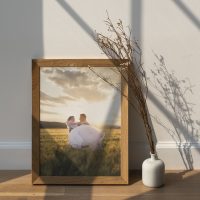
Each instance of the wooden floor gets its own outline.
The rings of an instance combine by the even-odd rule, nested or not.
[[[0,171],[0,199],[5,200],[61,200],[59,199],[66,200],[174,200],[200,200],[200,171],[190,171],[186,172],[180,171],[167,171],[165,177],[165,186],[157,189],[149,188],[145,187],[141,182],[141,176],[139,172],[133,172],[130,179],[130,184],[126,186],[42,186],[33,186],[31,183],[31,171]]]

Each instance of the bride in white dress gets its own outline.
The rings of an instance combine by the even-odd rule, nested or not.
[[[78,123],[76,123],[74,117],[72,116],[68,118],[67,123],[66,123],[69,129],[68,141],[70,145],[74,148],[79,149],[83,147],[89,146],[90,148],[94,150],[100,146],[104,137],[104,134],[96,129],[90,126],[88,122],[86,120],[86,116],[85,114],[81,114],[80,117],[80,122]]]

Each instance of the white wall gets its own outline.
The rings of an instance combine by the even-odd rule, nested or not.
[[[196,0],[186,1],[165,1],[153,0],[149,1],[135,0],[117,0],[101,1],[87,0],[83,1],[79,0],[36,0],[32,1],[22,0],[0,0],[0,7],[0,120],[0,169],[31,169],[31,163],[31,58],[103,58],[104,56],[99,49],[93,40],[92,35],[94,29],[105,34],[106,29],[103,20],[106,18],[106,9],[114,21],[119,18],[123,20],[124,24],[134,27],[134,34],[140,40],[144,53],[144,61],[147,71],[152,67],[155,60],[152,50],[164,56],[168,67],[176,72],[178,78],[188,77],[195,86],[193,89],[194,94],[188,98],[194,103],[194,110],[193,119],[198,120],[200,116],[200,106],[198,101],[200,93],[199,88],[198,69],[200,53],[200,1]],[[132,125],[130,135],[130,168],[140,168],[143,160],[148,157],[149,151],[143,132],[142,123],[134,112],[130,113]],[[157,147],[159,156],[164,160],[168,169],[185,168],[174,140],[169,136],[168,132],[160,127],[156,122],[152,120],[154,127],[158,144]],[[166,110],[164,111],[160,108],[165,107],[164,100],[156,95],[156,100],[152,95],[149,100],[149,112],[154,115],[159,116],[161,120],[169,126]],[[199,141],[194,140],[192,144],[192,148],[193,164],[195,168],[200,168],[200,162],[198,162],[200,151]]]
[[[164,58],[168,69],[172,74],[172,70],[179,81],[183,79],[187,81],[189,80],[192,86],[192,93],[187,93],[185,96],[186,101],[188,101],[193,110],[191,118],[194,122],[193,131],[189,129],[192,127],[187,123],[181,123],[174,113],[165,103],[164,99],[160,97],[160,94],[151,88],[151,94],[149,100],[149,105],[150,113],[158,118],[169,129],[167,130],[160,126],[152,119],[158,142],[157,146],[159,155],[165,162],[168,168],[184,168],[190,164],[195,168],[200,168],[200,129],[199,122],[194,123],[200,119],[200,106],[199,102],[200,92],[200,82],[199,75],[200,71],[199,67],[200,63],[200,2],[197,0],[186,1],[188,0],[181,0],[163,1],[153,0],[151,1],[144,1],[143,6],[142,39],[144,55],[144,63],[148,72],[150,68],[153,69],[152,63],[156,60],[152,52],[152,50],[158,54],[161,54]],[[181,155],[177,149],[176,142],[181,141],[178,139],[172,139],[169,133],[172,131],[177,135],[174,127],[176,127],[182,139],[182,144],[180,148]],[[184,84],[179,83],[179,85],[184,91]],[[173,126],[170,120],[174,122],[175,126]],[[186,148],[187,146],[192,148]]]

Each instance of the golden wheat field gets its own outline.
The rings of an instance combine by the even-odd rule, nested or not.
[[[104,129],[105,136],[101,148],[93,151],[89,148],[77,149],[73,149],[68,143],[68,130],[59,128],[56,129],[52,128],[49,129],[45,128],[41,128],[40,131],[40,175],[45,176],[116,176],[120,175],[120,141],[121,129]]]

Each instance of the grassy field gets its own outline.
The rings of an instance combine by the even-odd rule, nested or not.
[[[88,147],[81,149],[73,149],[68,143],[68,136],[67,129],[52,129],[41,128],[40,131],[40,175],[47,176],[84,176],[116,176],[120,175],[120,129],[105,129],[105,137],[103,141],[102,148],[97,150],[93,151]]]

